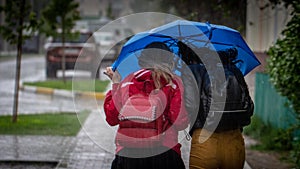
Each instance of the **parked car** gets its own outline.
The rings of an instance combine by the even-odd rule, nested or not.
[[[46,74],[47,78],[57,78],[57,71],[62,69],[62,64],[63,52],[65,56],[65,70],[73,70],[76,63],[76,68],[84,70],[90,71],[92,77],[98,77],[99,74],[98,69],[99,66],[97,61],[97,57],[96,48],[93,40],[88,39],[92,37],[92,32],[86,31],[80,31],[78,36],[66,37],[64,49],[62,43],[61,38],[55,38],[51,39],[45,44],[46,56]]]

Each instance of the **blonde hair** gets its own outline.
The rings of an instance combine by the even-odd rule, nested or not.
[[[163,78],[166,82],[168,84],[172,84],[173,74],[171,72],[167,72],[161,69],[154,69],[152,72],[152,76],[154,83],[156,89],[160,89],[162,88],[164,84],[162,84],[161,79]]]

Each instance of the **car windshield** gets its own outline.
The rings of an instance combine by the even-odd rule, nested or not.
[[[66,40],[65,41],[65,42],[72,43],[84,43],[89,39],[90,35],[88,34],[77,34],[73,36],[67,36]],[[62,41],[61,37],[57,37],[52,41],[54,42],[59,43],[63,42]]]

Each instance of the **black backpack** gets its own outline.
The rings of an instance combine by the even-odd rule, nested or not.
[[[237,129],[241,129],[245,126],[249,125],[251,121],[251,117],[253,113],[254,106],[249,93],[247,85],[242,74],[238,68],[234,64],[230,63],[223,65],[220,63],[212,69],[207,72],[203,65],[191,69],[195,76],[198,82],[200,94],[200,104],[198,116],[193,128],[203,128],[217,132],[230,130]],[[218,77],[219,73],[225,73],[225,81],[223,81]]]

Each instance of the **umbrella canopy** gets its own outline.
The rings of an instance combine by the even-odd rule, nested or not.
[[[126,60],[127,63],[124,65],[131,65],[124,68],[118,72],[123,71],[128,72],[124,74],[126,74],[139,69],[136,59],[138,54],[140,50],[144,49],[147,45],[153,42],[162,42],[168,45],[174,54],[180,56],[178,52],[179,51],[178,47],[177,42],[181,41],[187,45],[191,48],[197,48],[206,47],[212,50],[216,51],[225,50],[229,48],[235,47],[238,51],[238,55],[236,59],[242,61],[235,64],[241,71],[245,75],[261,63],[258,60],[246,43],[238,31],[225,26],[206,23],[197,22],[182,20],[178,20],[173,22],[172,22],[150,30],[145,32],[139,33],[135,35],[126,43],[124,45],[117,60],[113,64],[113,70],[115,70]]]

